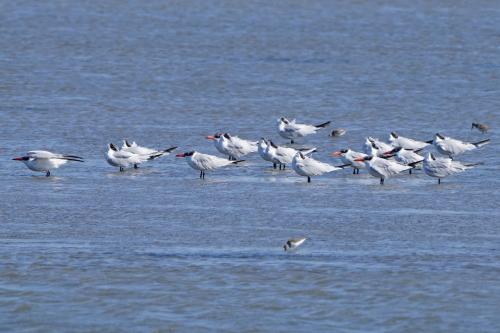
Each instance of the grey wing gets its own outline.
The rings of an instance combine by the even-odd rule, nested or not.
[[[59,158],[63,156],[62,155],[53,153],[48,151],[38,150],[34,150],[36,151],[29,151],[26,155],[32,158],[43,159]]]

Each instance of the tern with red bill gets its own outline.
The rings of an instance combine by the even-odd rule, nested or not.
[[[489,143],[490,139],[479,141],[474,143],[470,143],[444,136],[438,133],[437,132],[433,141],[435,147],[438,152],[449,157],[453,159],[454,156],[461,154],[467,151],[474,150],[483,146]]]
[[[296,123],[295,119],[291,120],[291,121],[284,117],[282,117],[277,120],[277,127],[279,135],[284,138],[291,140],[291,144],[293,144],[295,139],[304,137],[308,135],[315,134],[319,130],[326,127],[330,124],[330,121],[317,125],[300,124]]]
[[[13,160],[20,161],[24,163],[30,170],[38,172],[45,172],[48,178],[51,174],[51,170],[56,169],[70,161],[80,162],[84,162],[83,158],[73,155],[69,155],[53,153],[48,151],[38,150],[33,151],[29,151],[25,156],[13,158]]]
[[[482,164],[482,163],[467,164],[457,161],[455,161],[448,157],[435,157],[432,153],[428,153],[425,157],[423,164],[423,168],[426,175],[433,177],[438,178],[438,184],[441,184],[441,179],[454,174],[460,173],[475,166]]]
[[[321,162],[303,154],[302,152],[297,152],[292,161],[292,168],[298,175],[307,177],[307,182],[310,183],[312,176],[317,176],[334,171],[343,169],[341,167],[337,167],[326,163]]]
[[[316,148],[313,148],[301,150],[297,150],[292,148],[280,146],[275,145],[271,140],[269,140],[266,152],[271,156],[273,162],[279,165],[280,170],[285,169],[286,165],[292,163],[294,157],[299,151],[306,155],[310,154],[316,151]]]
[[[213,170],[230,165],[239,163],[243,160],[231,161],[226,159],[211,155],[200,153],[196,151],[191,151],[185,153],[177,154],[175,157],[184,158],[190,167],[196,170],[200,171],[200,178],[203,179],[205,178],[205,172]]]
[[[157,156],[154,158],[157,158],[169,155],[174,149],[178,148],[174,146],[164,150],[158,150],[141,146],[139,146],[134,140],[131,144],[128,140],[124,140],[122,146],[121,151],[126,152],[128,152],[139,155],[148,155],[153,156],[153,155]],[[136,169],[138,168],[138,164],[134,164],[134,168]]]
[[[380,179],[380,184],[383,185],[386,178],[396,175],[403,171],[408,170],[412,168],[412,166],[408,166],[397,163],[398,162],[388,160],[375,155],[373,156],[367,156],[355,159],[355,161],[364,162],[368,171],[372,176]]]
[[[426,142],[404,137],[399,135],[395,132],[391,132],[389,139],[390,142],[393,147],[401,147],[405,149],[412,150],[419,150],[424,148],[432,143],[432,140]]]
[[[353,174],[359,174],[359,170],[365,168],[365,164],[363,160],[363,162],[356,161],[357,158],[363,158],[368,155],[360,152],[358,152],[354,151],[350,149],[341,149],[343,150],[332,152],[332,156],[340,158],[344,164],[346,164],[350,165],[353,169]]]

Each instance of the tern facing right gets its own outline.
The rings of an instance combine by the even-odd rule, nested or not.
[[[70,161],[80,162],[84,162],[83,158],[73,155],[68,155],[53,153],[48,151],[38,150],[33,151],[29,151],[25,156],[13,158],[13,160],[20,161],[24,163],[30,170],[40,172],[45,172],[48,178],[51,174],[51,169],[56,169]]]
[[[383,185],[386,178],[396,175],[403,171],[408,170],[413,167],[400,164],[396,162],[381,158],[375,155],[376,156],[367,156],[363,158],[362,157],[354,160],[359,162],[364,161],[369,172],[372,176],[380,179],[380,184]]]
[[[438,178],[438,184],[441,184],[441,179],[454,174],[462,172],[473,167],[481,164],[482,163],[469,164],[465,164],[459,161],[455,161],[448,157],[435,157],[432,153],[428,153],[425,157],[423,164],[423,168],[425,173],[429,176],[433,177]]]
[[[311,176],[316,176],[342,169],[343,168],[333,166],[329,164],[321,162],[316,160],[311,157],[305,156],[302,152],[298,152],[294,157],[292,161],[292,167],[295,172],[300,175],[307,177],[307,182],[310,183],[311,181]]]

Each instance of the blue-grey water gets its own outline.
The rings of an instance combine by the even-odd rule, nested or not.
[[[493,1],[146,1],[0,1],[0,332],[500,332],[499,116],[500,98],[500,3]],[[276,171],[254,154],[242,166],[210,172],[204,182],[183,160],[170,156],[123,173],[105,163],[106,144],[126,138],[157,149],[178,145],[181,152],[194,149],[215,155],[216,149],[204,137],[221,129],[251,140],[265,136],[284,144],[275,131],[275,119],[281,115],[316,124],[332,119],[332,128],[343,127],[349,132],[343,137],[332,140],[325,129],[299,143],[320,148],[315,158],[335,164],[330,152],[347,147],[359,150],[367,135],[386,139],[390,131],[428,141],[436,131],[465,140],[493,139],[491,144],[458,159],[486,164],[445,180],[441,185],[421,172],[389,179],[384,186],[363,171],[357,176],[346,170],[315,178],[310,185],[291,171]],[[47,178],[10,159],[37,148],[84,156],[87,162],[65,165]],[[284,253],[282,245],[289,237],[310,237],[296,253]],[[493,126],[487,135],[469,129],[473,120]]]

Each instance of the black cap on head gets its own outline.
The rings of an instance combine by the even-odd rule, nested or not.
[[[394,138],[398,138],[398,134],[397,136],[396,132],[391,132],[391,134]]]
[[[118,150],[114,144],[112,143],[110,143],[109,146],[110,149],[114,151],[118,151]]]
[[[127,141],[129,140],[125,140],[125,143],[127,147],[131,147],[132,145]]]
[[[445,138],[445,137],[438,133],[436,133],[436,136],[439,137],[439,138],[444,140]]]
[[[348,149],[344,149],[340,150],[340,152],[344,154],[348,152]]]

